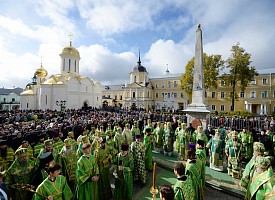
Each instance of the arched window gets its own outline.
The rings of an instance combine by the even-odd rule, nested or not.
[[[134,82],[137,82],[137,78],[138,77],[134,76]]]
[[[15,98],[12,98],[12,102],[16,101],[15,100]]]
[[[76,59],[75,61],[75,73],[76,71]]]
[[[65,71],[65,59],[64,57],[63,64],[63,71]]]
[[[71,60],[69,58],[69,72],[70,70],[71,64]]]

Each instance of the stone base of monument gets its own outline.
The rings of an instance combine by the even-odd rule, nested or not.
[[[183,111],[186,113],[187,119],[187,124],[192,123],[192,125],[195,129],[196,128],[199,126],[203,126],[204,129],[206,129],[208,124],[209,124],[210,120],[210,110],[208,110],[207,106],[195,106],[191,104]]]

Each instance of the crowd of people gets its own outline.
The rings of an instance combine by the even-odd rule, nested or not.
[[[0,197],[13,200],[26,199],[76,199],[129,200],[133,199],[133,186],[135,181],[145,185],[147,181],[147,172],[153,170],[153,160],[152,151],[160,152],[167,156],[171,156],[177,151],[178,159],[174,166],[174,172],[177,180],[173,186],[163,185],[159,188],[161,200],[177,199],[197,200],[204,199],[206,160],[208,156],[211,170],[223,171],[226,154],[227,160],[227,170],[229,175],[240,180],[240,185],[246,189],[246,199],[262,199],[275,198],[275,181],[271,163],[274,159],[275,143],[275,136],[268,126],[258,131],[252,126],[238,130],[234,125],[228,130],[224,128],[225,123],[221,123],[216,127],[212,127],[211,122],[205,130],[199,125],[196,130],[191,123],[187,125],[185,115],[130,111],[112,112],[94,109],[67,110],[63,112],[37,110],[33,111],[4,111],[0,113]]]

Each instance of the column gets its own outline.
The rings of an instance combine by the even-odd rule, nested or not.
[[[261,104],[260,109],[260,115],[263,115],[263,104]]]

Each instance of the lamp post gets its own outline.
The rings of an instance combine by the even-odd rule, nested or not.
[[[65,110],[66,100],[64,100],[58,101],[57,99],[56,104],[58,106],[60,106],[60,111],[63,112]]]

